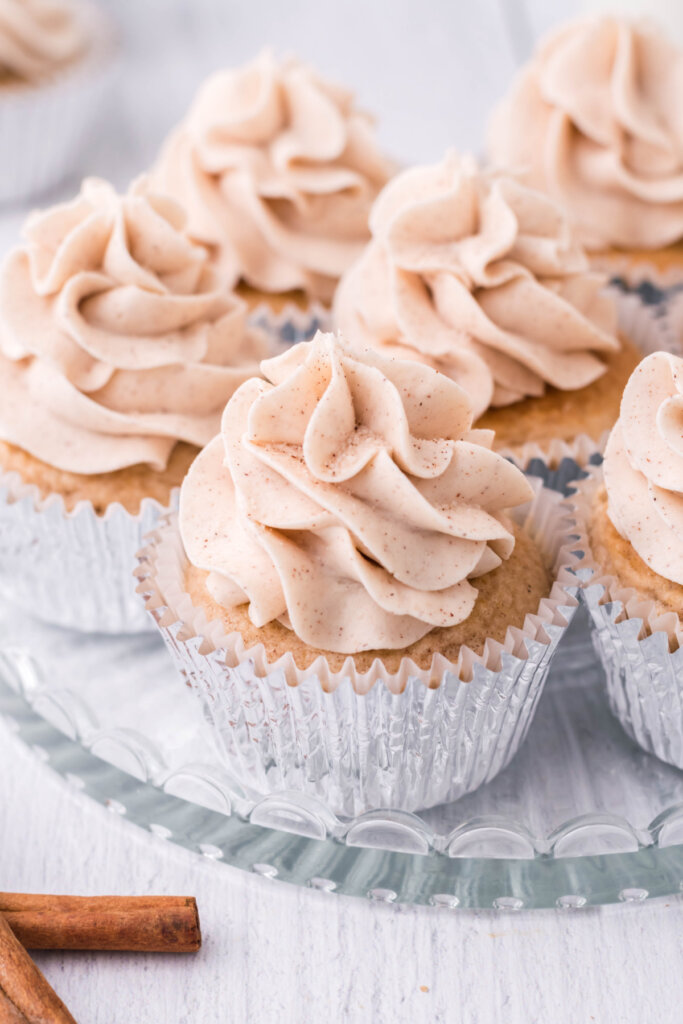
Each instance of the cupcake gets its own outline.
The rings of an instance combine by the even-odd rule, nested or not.
[[[291,57],[279,62],[266,51],[246,67],[213,74],[200,89],[184,119],[166,141],[152,175],[157,187],[180,200],[189,212],[188,229],[194,238],[208,246],[215,260],[252,307],[265,304],[277,313],[310,310],[312,301],[328,306],[339,278],[358,255],[369,236],[368,215],[373,200],[392,172],[392,165],[378,147],[370,118],[356,108],[350,92],[319,77],[313,70]]]
[[[170,516],[141,554],[140,588],[186,680],[201,696],[226,768],[252,793],[298,788],[324,799],[340,813],[356,813],[378,805],[414,809],[453,799],[490,778],[510,760],[526,732],[555,647],[577,603],[559,544],[558,494],[534,490],[518,468],[491,450],[491,432],[472,430],[471,404],[459,385],[427,366],[396,360],[323,333],[260,365],[266,380],[253,379],[240,387],[226,406],[219,435],[198,455],[182,485],[178,520]]]
[[[495,431],[495,447],[516,454],[531,443],[550,459],[552,442],[582,446],[592,451],[616,420],[623,385],[642,354],[632,340],[617,335],[617,314],[613,299],[605,293],[603,276],[593,273],[564,213],[552,200],[509,175],[478,168],[474,161],[451,152],[438,165],[413,167],[394,178],[377,199],[371,214],[372,241],[340,283],[334,306],[335,323],[348,339],[431,366],[458,382],[468,394],[478,426]]]
[[[523,168],[530,185],[548,192],[567,209],[596,266],[639,279],[670,280],[683,276],[683,123],[677,107],[683,75],[683,53],[652,22],[605,15],[571,23],[545,38],[491,118],[488,153],[496,163]]]
[[[0,136],[3,142],[3,156],[0,168],[0,202],[17,202],[29,198],[54,186],[76,170],[80,147],[87,135],[107,84],[115,50],[115,39],[111,26],[95,5],[77,0],[0,0]]]
[[[620,415],[607,443],[603,468],[593,470],[588,480],[581,484],[574,503],[585,567],[591,574],[585,594],[593,624],[595,645],[604,665],[611,706],[630,735],[647,750],[683,769],[683,359],[661,351],[647,357],[635,370],[624,391]]]
[[[105,181],[87,180],[76,200],[30,216],[25,227],[26,243],[10,253],[0,269],[0,581],[12,598],[44,618],[77,627],[115,631],[145,627],[146,617],[130,586],[131,565],[143,534],[168,504],[198,449],[217,432],[224,404],[240,384],[255,373],[266,349],[264,336],[246,327],[246,305],[227,290],[202,249],[186,235],[183,210],[171,199],[147,193],[142,181],[121,197]]]

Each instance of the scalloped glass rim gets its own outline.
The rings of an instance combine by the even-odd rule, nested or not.
[[[351,821],[341,821],[314,799],[290,793],[256,799],[234,785],[224,771],[186,762],[167,772],[152,742],[137,730],[125,727],[98,728],[98,719],[79,692],[36,687],[30,660],[18,649],[12,657],[0,657],[0,712],[20,739],[76,789],[156,836],[202,855],[268,877],[325,891],[389,902],[413,903],[443,908],[516,910],[554,907],[566,909],[668,896],[683,890],[683,777],[652,759],[648,767],[660,780],[661,809],[645,828],[634,827],[623,815],[591,812],[571,817],[539,838],[527,827],[500,815],[469,813],[479,794],[457,801],[465,820],[440,833],[420,816],[393,811],[371,812]],[[261,310],[260,315],[283,345],[311,332],[314,318],[274,317]],[[583,472],[571,458],[552,470],[538,460],[528,469],[564,493]],[[664,318],[668,299],[683,286],[658,291],[651,284],[632,286],[615,276],[612,282],[626,294],[634,294]],[[621,766],[613,754],[632,759],[637,776],[643,754],[615,750],[616,721],[600,721],[613,750],[599,761],[618,777]],[[584,644],[564,650],[564,673],[579,676],[592,673],[596,660],[587,659]],[[514,785],[520,774],[513,764],[492,786]],[[560,724],[561,702],[552,724]],[[127,768],[115,767],[107,757]]]
[[[30,661],[17,652],[0,663],[0,712],[20,739],[78,790],[158,837],[215,860],[279,880],[341,894],[446,908],[518,910],[553,907],[568,909],[618,902],[631,902],[678,893],[683,885],[683,804],[677,804],[657,816],[646,830],[639,830],[617,815],[586,813],[567,822],[542,841],[513,821],[490,815],[471,820],[439,836],[420,817],[402,812],[370,812],[351,822],[341,822],[310,798],[286,794],[262,798],[245,814],[225,803],[221,811],[185,800],[171,791],[192,779],[191,765],[168,773],[162,784],[153,784],[154,750],[130,729],[98,730],[93,716],[78,695],[63,691],[25,691],[20,677],[34,671]],[[107,753],[107,743],[130,751],[130,773],[124,772],[93,752]],[[584,846],[586,836],[593,837],[595,855],[573,855]],[[493,848],[507,856],[486,856],[484,850]]]

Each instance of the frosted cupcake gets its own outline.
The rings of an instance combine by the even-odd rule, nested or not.
[[[472,409],[462,388],[433,369],[352,347],[331,335],[322,334],[261,365],[266,379],[247,381],[226,405],[220,434],[196,458],[181,488],[179,524],[170,519],[142,555],[141,589],[184,675],[203,697],[229,770],[251,789],[303,788],[352,813],[373,806],[418,807],[453,798],[493,776],[513,755],[528,725],[551,656],[575,604],[560,550],[556,495],[543,491],[536,495],[518,468],[491,450],[491,433],[471,429]]]
[[[618,336],[615,301],[604,292],[604,277],[589,270],[587,258],[561,209],[550,199],[506,174],[479,169],[474,161],[451,152],[438,165],[415,167],[396,176],[380,194],[371,214],[372,240],[339,285],[334,308],[335,321],[345,336],[384,352],[428,364],[458,382],[467,392],[478,425],[496,431],[496,447],[516,453],[532,442],[548,453],[552,442],[573,442],[586,435],[591,451],[617,419],[622,388],[641,354],[632,341]]]
[[[546,37],[492,117],[489,135],[489,153],[494,162],[526,170],[529,183],[546,191],[565,206],[597,265],[640,277],[679,278],[683,272],[683,126],[678,101],[683,81],[683,53],[653,23],[612,16],[575,21]]]
[[[596,636],[596,646],[605,666],[611,705],[629,733],[646,749],[683,768],[683,359],[662,351],[648,356],[634,372],[625,389],[618,423],[610,435],[602,470],[594,470],[577,494],[575,505],[586,567],[593,571],[586,594]]]
[[[188,208],[190,234],[209,247],[216,261],[253,307],[265,302],[277,312],[293,304],[307,310],[313,300],[328,305],[340,276],[359,254],[369,235],[368,218],[371,203],[392,172],[392,164],[379,150],[370,118],[355,107],[351,93],[319,77],[312,69],[291,58],[278,61],[267,51],[249,65],[213,75],[203,84],[185,117],[166,142],[152,177],[161,190],[178,198]]]
[[[95,5],[75,0],[0,0],[0,137],[4,143],[0,170],[0,202],[13,202],[26,199],[52,187],[76,170],[81,145],[86,137],[107,85],[116,46],[113,30]]]
[[[246,327],[246,308],[210,266],[206,251],[187,237],[182,209],[171,199],[145,193],[142,181],[121,197],[106,182],[88,179],[76,200],[30,216],[25,227],[26,243],[10,253],[0,269],[0,570],[3,590],[40,616],[74,626],[115,631],[144,626],[145,618],[129,583],[130,566],[142,534],[168,504],[197,450],[215,434],[225,402],[242,382],[258,371],[258,361],[267,351],[263,335]]]

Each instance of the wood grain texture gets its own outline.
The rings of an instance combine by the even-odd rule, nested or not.
[[[470,1024],[527,1024],[531,1022],[629,1024],[641,1020],[677,1021],[683,996],[683,903],[679,900],[574,912],[468,913],[385,906],[291,887],[201,859],[148,835],[73,791],[47,769],[0,725],[0,876],[6,889],[75,892],[194,892],[202,915],[204,946],[198,956],[35,953],[35,960],[78,1019],[96,1024],[221,1024],[227,1019],[259,1024],[300,1024],[327,1016],[333,1021],[382,1023],[466,1021]]]

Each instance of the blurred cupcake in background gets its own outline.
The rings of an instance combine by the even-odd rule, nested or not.
[[[491,118],[488,155],[498,164],[518,169],[533,186],[545,190],[566,207],[595,265],[634,281],[651,280],[661,285],[683,278],[683,118],[680,101],[683,84],[683,53],[652,22],[605,15],[570,23],[544,39]]]
[[[606,447],[603,467],[580,484],[574,503],[579,535],[578,545],[584,552],[582,567],[593,572],[585,593],[593,623],[596,647],[605,667],[611,706],[628,732],[647,750],[683,769],[683,358],[660,351],[647,357],[635,370],[624,391],[620,417]]]
[[[547,456],[593,452],[617,418],[622,388],[642,354],[632,339],[618,335],[615,301],[604,291],[604,277],[590,270],[588,260],[561,208],[543,193],[530,189],[512,176],[478,168],[474,160],[451,152],[438,165],[414,167],[398,175],[381,193],[371,213],[372,241],[341,282],[334,303],[335,322],[346,337],[394,355],[424,362],[460,383],[471,401],[477,426],[496,431],[495,448],[518,455],[529,443]]]
[[[555,647],[574,611],[576,586],[560,548],[560,495],[532,488],[518,467],[491,450],[492,433],[471,429],[473,411],[463,389],[428,366],[402,361],[322,333],[261,365],[266,380],[252,379],[240,387],[226,407],[220,432],[195,460],[181,488],[179,519],[167,518],[141,554],[141,590],[185,678],[200,694],[231,772],[259,791],[299,788],[327,798],[344,814],[381,806],[416,809],[456,798],[495,775],[515,753],[530,721]]]
[[[85,0],[0,0],[0,137],[2,141],[2,160],[0,164],[0,203],[17,202],[31,198],[58,184],[77,170],[81,146],[101,105],[113,66],[117,45],[115,30],[98,6]]]
[[[380,152],[370,117],[356,108],[350,92],[319,77],[315,71],[291,57],[280,61],[267,51],[246,67],[214,73],[200,89],[184,119],[167,140],[151,176],[155,186],[180,200],[188,211],[190,235],[209,247],[215,261],[253,307],[265,303],[275,311],[294,306],[307,310],[313,301],[328,306],[339,278],[359,254],[369,236],[368,217],[372,202],[393,171],[393,164]]]
[[[118,631],[145,627],[145,617],[131,585],[130,574],[140,539],[170,502],[197,450],[216,434],[224,405],[239,384],[258,371],[259,360],[267,353],[264,335],[246,327],[246,304],[228,291],[203,250],[185,234],[183,212],[173,199],[146,193],[143,181],[121,197],[105,181],[87,180],[76,200],[30,216],[25,227],[26,243],[10,252],[0,269],[0,581],[13,600],[44,618],[79,628]]]

